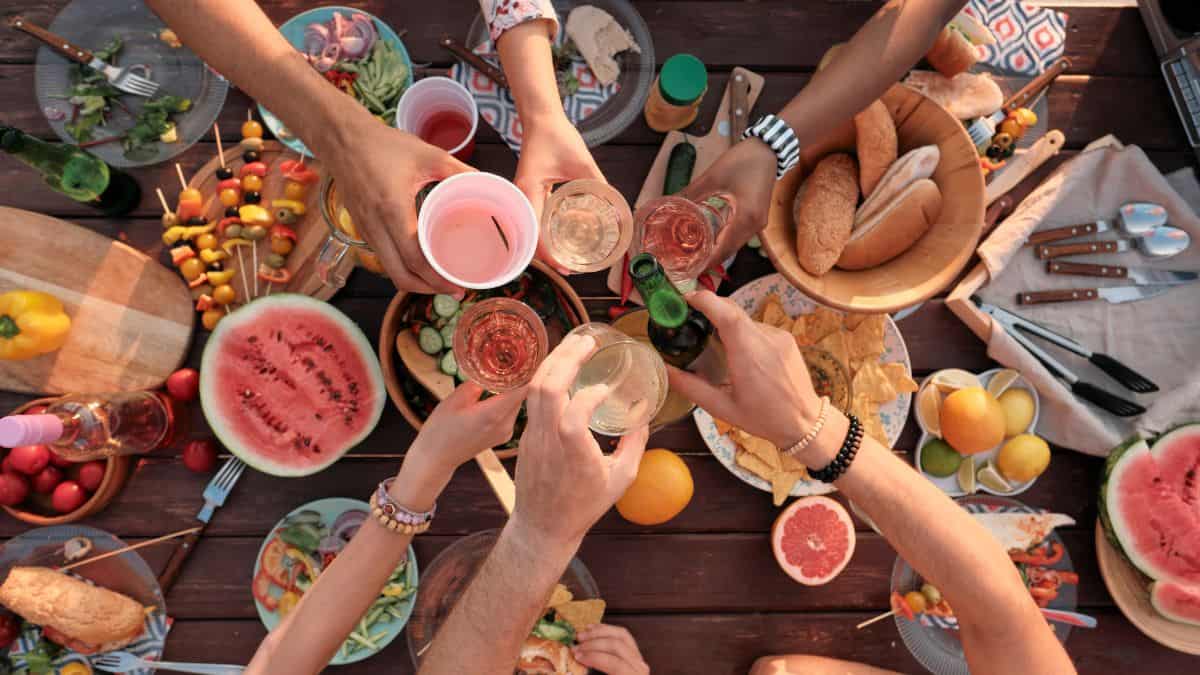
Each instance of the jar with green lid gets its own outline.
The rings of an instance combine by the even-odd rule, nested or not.
[[[708,85],[706,65],[694,56],[686,53],[674,55],[665,61],[645,103],[644,112],[648,126],[657,131],[664,132],[685,128],[694,121]]]

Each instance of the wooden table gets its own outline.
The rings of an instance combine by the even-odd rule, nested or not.
[[[592,530],[580,552],[610,605],[610,621],[630,627],[655,673],[744,673],[757,656],[780,652],[805,652],[852,659],[907,672],[922,672],[888,621],[857,632],[853,625],[887,607],[888,581],[895,554],[887,542],[860,524],[857,552],[841,577],[821,588],[804,588],[789,581],[772,560],[767,533],[776,513],[767,494],[752,489],[729,474],[707,450],[689,421],[658,432],[650,445],[682,451],[696,483],[695,496],[683,514],[659,528],[638,528],[610,512]],[[249,471],[212,524],[167,601],[175,620],[166,655],[176,660],[247,662],[264,634],[249,593],[253,561],[262,538],[281,515],[310,500],[332,496],[365,497],[378,481],[394,473],[414,433],[390,403],[376,431],[348,457],[315,477],[282,480]],[[1075,66],[1049,93],[1050,124],[1066,133],[1066,149],[1042,174],[1106,132],[1145,149],[1162,171],[1194,164],[1136,9],[1070,9],[1067,51]],[[828,44],[846,39],[879,5],[875,2],[657,0],[635,2],[651,28],[659,61],[676,52],[694,52],[710,66],[712,91],[722,91],[732,66],[741,65],[769,74],[758,111],[776,111],[807,81]],[[1066,647],[1082,673],[1195,671],[1196,659],[1161,647],[1137,631],[1114,606],[1099,576],[1092,537],[1100,460],[1059,448],[1049,471],[1022,501],[1073,516],[1080,526],[1062,532],[1080,575],[1079,609],[1098,617],[1100,629],[1074,631]],[[123,495],[89,523],[133,541],[189,527],[208,477],[192,474],[172,451],[142,460]],[[0,203],[64,217],[155,254],[161,253],[155,184],[174,196],[176,181],[170,164],[135,171],[145,196],[133,218],[105,219],[47,189],[35,174],[6,156],[0,158]],[[917,376],[948,366],[979,370],[992,366],[983,345],[938,302],[934,300],[900,323]],[[445,68],[450,60],[435,40],[443,33],[464,36],[475,2],[355,1],[401,30],[414,61]],[[503,514],[477,469],[464,466],[440,500],[439,518],[431,532],[416,539],[421,564],[462,535],[503,525]],[[35,44],[26,36],[6,31],[0,45],[0,97],[5,121],[46,138],[53,136],[36,103],[32,84]],[[662,138],[639,119],[614,141],[595,150],[595,160],[632,202]],[[359,271],[334,302],[374,340],[393,290],[388,282]],[[511,177],[517,160],[487,125],[481,125],[474,165]],[[412,672],[403,638],[372,660],[336,672]],[[572,279],[594,318],[603,320],[613,300],[598,273]],[[47,25],[65,0],[11,0],[2,12]],[[742,251],[722,292],[773,271],[768,261],[751,251]],[[249,99],[232,91],[220,119],[224,139],[237,139]],[[207,139],[178,158],[188,173],[212,158],[216,146]],[[260,2],[277,24],[313,3],[282,0]],[[13,536],[27,528],[11,518],[2,518],[0,536]],[[154,568],[163,566],[168,550],[151,548],[144,554]],[[898,447],[911,452],[918,436],[911,422]],[[708,96],[698,120],[712,120],[718,96]],[[25,399],[0,392],[0,409],[8,410]],[[188,361],[198,365],[206,334],[200,334]],[[206,433],[196,406],[194,436]]]

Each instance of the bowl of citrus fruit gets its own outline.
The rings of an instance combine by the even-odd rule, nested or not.
[[[935,372],[923,381],[916,397],[915,416],[922,433],[914,460],[915,465],[922,474],[946,493],[956,497],[982,492],[1006,496],[1016,495],[1026,491],[1049,466],[1051,455],[1049,444],[1034,433],[1040,410],[1039,398],[1035,389],[1016,370],[996,369],[977,374],[955,368]]]

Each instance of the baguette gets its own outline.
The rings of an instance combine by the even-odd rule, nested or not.
[[[885,209],[903,193],[905,189],[918,180],[932,177],[940,161],[940,151],[937,145],[927,145],[915,149],[907,153],[892,164],[882,178],[871,196],[865,200],[856,212],[854,229],[858,229],[863,223],[873,218]]]
[[[849,154],[830,154],[818,163],[797,194],[793,209],[796,226],[797,256],[800,264],[808,273],[819,276],[831,269],[839,257],[850,235],[859,194],[856,162]]]
[[[859,168],[859,179],[863,197],[869,197],[888,168],[896,161],[898,153],[898,139],[895,124],[887,108],[881,100],[876,100],[854,117],[856,133],[856,145]]]
[[[861,270],[877,266],[898,256],[909,248],[926,233],[939,216],[942,205],[942,196],[936,184],[928,179],[920,179],[909,186],[882,212],[856,229],[850,238],[836,263],[839,268],[847,270]]]
[[[111,651],[128,645],[144,632],[145,610],[141,604],[122,594],[87,583],[72,576],[44,567],[13,567],[0,589],[0,602],[27,621],[41,626],[47,638],[83,654]]]

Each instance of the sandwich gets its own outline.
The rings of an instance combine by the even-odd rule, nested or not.
[[[1000,87],[989,74],[979,74],[964,72],[949,78],[936,71],[913,70],[904,81],[905,85],[917,91],[944,108],[957,119],[964,120],[988,116],[1000,109],[1003,104],[1004,96]]]
[[[926,55],[926,60],[939,72],[949,78],[966,71],[978,61],[977,46],[991,44],[996,41],[986,26],[964,12],[960,12],[941,32]]]
[[[863,197],[869,197],[885,172],[897,160],[898,150],[898,139],[896,127],[889,111],[882,101],[877,100],[853,117],[856,134],[856,151],[859,168],[859,180]]]
[[[940,151],[937,145],[927,145],[915,149],[907,153],[891,165],[880,180],[872,195],[866,199],[858,209],[855,216],[855,228],[875,216],[882,209],[894,200],[911,184],[923,178],[930,178],[934,173],[940,161]]]
[[[569,647],[561,642],[542,638],[530,635],[525,641],[522,646],[516,672],[525,675],[586,675],[589,669],[576,661]]]
[[[801,187],[794,202],[793,213],[796,226],[797,257],[800,264],[807,272],[815,276],[822,275],[834,266],[850,236],[859,195],[857,162],[849,154],[833,153],[822,159]]]
[[[860,270],[874,267],[894,258],[907,250],[928,231],[939,215],[942,207],[942,197],[939,189],[933,181],[926,178],[912,183],[878,213],[855,228],[836,262],[839,268],[847,270]]]
[[[601,599],[575,600],[572,593],[561,583],[553,589],[544,611],[523,643],[519,655],[515,671],[517,675],[586,675],[589,669],[576,661],[570,647],[575,644],[577,633],[602,621],[606,603]]]
[[[111,651],[125,646],[137,639],[144,631],[145,609],[140,603],[122,594],[92,585],[72,576],[44,567],[13,567],[0,589],[0,602],[28,622],[41,626],[45,638],[81,654],[88,654]]]

